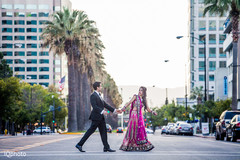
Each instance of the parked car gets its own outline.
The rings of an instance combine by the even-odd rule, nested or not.
[[[226,140],[229,141],[231,140],[232,142],[236,142],[239,137],[240,139],[240,115],[235,115],[230,122],[225,122],[227,123],[226,130]]]
[[[177,128],[176,130],[176,134],[179,135],[183,134],[187,134],[192,136],[193,134],[193,128],[190,124],[186,123],[180,123]]]
[[[106,124],[107,132],[112,133],[112,127],[108,124]]]
[[[122,127],[118,127],[116,131],[118,133],[123,133],[123,128]]]
[[[161,134],[165,134],[163,133],[167,134],[166,133],[167,126],[163,126],[161,132]]]
[[[220,117],[219,120],[216,125],[215,139],[218,140],[224,140],[224,138],[226,135],[226,129],[227,123],[230,123],[231,119],[236,115],[240,115],[240,111],[227,111],[227,110],[223,112]]]
[[[147,134],[154,134],[153,130],[146,128],[145,129]]]
[[[170,132],[170,130],[174,124],[175,123],[168,123],[167,127],[166,128],[166,134],[169,134]]]
[[[174,134],[174,129],[175,131],[176,124],[174,124],[169,130],[169,134],[172,135]]]
[[[42,127],[42,133],[50,133],[51,131],[50,127]],[[33,133],[40,133],[41,131],[41,127],[36,128],[34,131],[33,129]]]

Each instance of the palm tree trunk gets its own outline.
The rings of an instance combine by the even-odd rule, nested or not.
[[[75,89],[76,85],[75,83],[74,68],[74,64],[70,63],[68,63],[68,76],[69,92],[69,99],[68,116],[68,131],[71,132],[76,132],[77,130],[77,124],[76,107],[76,100],[75,93],[76,95]],[[69,61],[71,61],[70,56],[68,60]]]
[[[238,47],[237,49],[238,43],[238,26],[239,20],[238,22],[239,16],[239,12],[233,8],[232,15],[232,26],[233,42],[233,71],[232,88],[232,110],[236,110],[237,108],[237,61],[238,55],[237,57],[238,51]]]

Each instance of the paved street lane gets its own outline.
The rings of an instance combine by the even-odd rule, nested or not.
[[[160,135],[160,132],[158,132],[154,135],[148,135],[149,140],[153,143],[155,147],[152,151],[148,152],[125,152],[118,150],[120,146],[123,138],[123,134],[117,134],[113,133],[108,135],[109,142],[111,147],[112,148],[118,151],[114,153],[106,153],[102,152],[103,148],[100,137],[98,133],[91,136],[84,146],[83,149],[87,151],[86,153],[80,153],[74,146],[80,139],[83,135],[71,135],[39,136],[31,137],[30,140],[34,143],[30,144],[26,143],[28,137],[19,139],[15,141],[14,138],[9,139],[5,139],[4,146],[0,139],[0,148],[2,152],[0,156],[0,159],[9,159],[11,152],[3,152],[7,149],[11,149],[11,151],[18,150],[19,152],[14,153],[21,153],[23,156],[12,156],[11,159],[27,159],[42,160],[40,159],[49,160],[67,160],[113,160],[131,160],[135,159],[140,160],[157,160],[161,159],[168,160],[176,159],[181,160],[201,160],[205,159],[214,160],[240,160],[240,143],[235,143],[223,141],[217,141],[212,138],[204,138],[192,136],[184,136]],[[13,145],[14,141],[18,143],[18,144]],[[6,142],[10,142],[9,144]]]

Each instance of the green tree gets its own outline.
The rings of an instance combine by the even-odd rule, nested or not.
[[[237,108],[237,72],[238,46],[239,33],[238,31],[239,21],[240,5],[240,1],[238,0],[205,0],[204,3],[206,6],[204,10],[204,16],[208,11],[210,14],[215,13],[220,14],[218,15],[223,16],[224,13],[229,12],[229,14],[231,19],[232,27],[233,47],[233,70],[232,89],[232,110],[236,110]]]
[[[2,53],[0,51],[0,79],[7,78],[11,77],[13,74],[12,70],[11,69],[7,63],[8,62],[4,59],[2,58],[4,57]]]

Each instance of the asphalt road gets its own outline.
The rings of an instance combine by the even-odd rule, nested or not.
[[[128,152],[120,151],[119,148],[123,139],[124,134],[115,134],[117,133],[108,134],[108,140],[111,148],[117,150],[117,152],[111,153],[102,151],[103,147],[99,133],[93,134],[88,140],[82,148],[88,152],[80,153],[75,147],[76,144],[83,135],[51,135],[20,137],[12,137],[1,139],[0,137],[0,159],[2,160],[9,159],[36,160],[74,160],[135,160],[160,160],[158,159],[168,160],[240,160],[240,142],[235,142],[217,141],[213,138],[204,138],[193,136],[183,136],[163,135],[162,136],[158,130],[154,135],[148,135],[148,139],[152,142],[155,147],[151,152]]]

